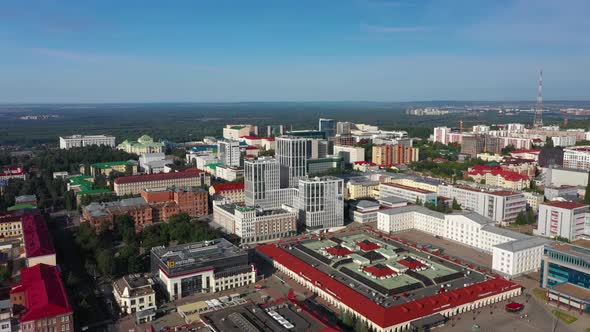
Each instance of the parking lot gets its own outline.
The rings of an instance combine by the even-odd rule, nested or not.
[[[402,239],[422,245],[431,245],[434,247],[443,249],[445,255],[453,256],[458,258],[461,260],[481,266],[491,268],[492,264],[492,255],[484,253],[473,248],[468,247],[446,239],[438,238],[432,235],[416,230],[409,230],[407,231],[399,232],[392,235]]]

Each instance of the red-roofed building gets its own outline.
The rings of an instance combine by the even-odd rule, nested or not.
[[[485,181],[487,185],[497,186],[514,190],[521,190],[530,186],[530,180],[528,176],[512,171],[504,169],[502,166],[475,165],[469,169],[465,176],[467,178],[472,178],[477,182]]]
[[[428,267],[426,265],[415,259],[409,258],[404,259],[400,260],[397,262],[405,266],[409,269],[411,270],[415,270],[424,268]]]
[[[56,256],[54,247],[44,218],[40,215],[35,215],[27,214],[22,217],[22,225],[23,239],[27,261],[27,266],[32,267],[39,264],[56,265]]]
[[[568,201],[548,201],[539,205],[538,225],[535,234],[543,236],[554,237],[559,236],[573,241],[589,235],[585,228],[586,221],[590,216],[590,206],[576,202]]]
[[[210,176],[199,169],[192,168],[181,172],[168,173],[148,174],[129,176],[117,177],[114,182],[114,191],[119,196],[129,194],[139,195],[143,189],[152,189],[172,187],[197,187],[205,185],[210,185]]]
[[[507,299],[521,294],[522,289],[518,284],[501,278],[491,279],[465,287],[456,289],[387,307],[377,303],[370,298],[297,257],[275,244],[269,244],[256,247],[257,253],[272,264],[275,268],[315,293],[330,304],[342,310],[347,310],[358,319],[365,320],[370,330],[378,332],[385,332],[409,330],[412,321],[438,313],[448,317]]]
[[[244,182],[238,182],[236,183],[229,183],[215,184],[209,188],[209,194],[216,199],[226,199],[234,203],[243,203],[245,199],[244,192],[245,185]]]
[[[390,268],[386,266],[380,265],[374,265],[376,266],[371,266],[363,268],[363,271],[371,275],[376,278],[378,278],[397,275],[397,273]]]
[[[371,171],[375,171],[379,170],[380,166],[375,163],[366,161],[355,161],[353,165],[353,169],[358,171],[365,172]]]
[[[336,246],[325,249],[330,255],[335,256],[347,256],[353,253],[351,250],[350,252],[350,250],[338,245],[339,246]]]
[[[20,179],[25,180],[26,178],[26,174],[23,168],[19,167],[4,167],[0,172],[0,180]]]
[[[67,294],[59,273],[56,267],[44,264],[39,264],[32,267],[21,269],[21,282],[10,290],[10,299],[13,304],[24,307],[20,314],[20,327],[22,332],[69,331],[74,331],[73,316],[73,311],[68,299]]]
[[[373,242],[368,240],[362,240],[364,241],[357,242],[358,247],[363,251],[370,251],[375,250],[381,248],[381,246],[376,243]]]

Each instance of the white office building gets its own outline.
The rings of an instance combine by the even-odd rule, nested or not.
[[[73,135],[71,136],[63,136],[59,137],[60,145],[60,149],[68,149],[78,147],[83,147],[95,145],[102,146],[102,145],[111,147],[115,148],[115,137],[107,135]]]
[[[377,226],[379,230],[390,233],[413,229],[454,241],[483,251],[492,254],[492,269],[496,272],[508,277],[512,277],[533,271],[537,271],[540,267],[545,239],[533,237],[494,226],[494,221],[473,212],[450,214],[445,214],[433,211],[416,205],[383,210],[378,212]]]
[[[334,145],[333,151],[335,155],[342,157],[343,161],[348,164],[354,164],[355,162],[364,161],[365,159],[365,151],[363,147],[358,147],[346,145]]]
[[[566,148],[562,151],[564,152],[563,165],[564,168],[580,169],[585,170],[590,170],[590,146],[578,146],[576,147]]]
[[[548,201],[539,205],[538,226],[534,233],[537,235],[549,237],[553,238],[558,236],[573,241],[590,236],[590,213],[589,206],[578,202],[562,201]]]
[[[396,183],[381,183],[379,186],[379,198],[383,198],[391,196],[402,198],[408,201],[413,202],[419,201],[423,204],[424,203],[428,203],[437,204],[437,193],[432,191],[408,186]]]
[[[468,187],[448,185],[439,185],[438,195],[452,199],[456,199],[463,209],[473,211],[504,225],[514,221],[519,213],[526,211],[527,200],[523,194],[515,192],[502,190],[500,191],[491,191],[479,190]]]
[[[552,142],[555,147],[564,147],[575,146],[576,142],[576,136],[554,136],[556,137],[551,137]]]
[[[307,178],[299,179],[299,191],[296,200],[300,221],[303,224],[309,229],[317,229],[344,226],[344,180],[334,177],[323,177]]]
[[[280,166],[277,159],[269,157],[262,157],[257,159],[251,159],[245,160],[244,167],[245,197],[245,204],[248,206],[259,207],[263,209],[278,209],[284,204],[293,206],[297,190],[296,188],[280,188]]]
[[[218,142],[218,148],[219,160],[223,165],[233,167],[239,167],[241,163],[240,162],[240,148],[239,141],[235,140],[226,140]]]

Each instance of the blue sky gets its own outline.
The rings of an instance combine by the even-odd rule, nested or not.
[[[547,0],[431,0],[309,0],[113,1],[5,1],[0,4],[0,103],[25,102],[98,102],[234,101],[335,101],[356,100],[379,101],[444,100],[535,100],[538,69],[544,68],[544,99],[590,99],[590,0],[553,1]]]

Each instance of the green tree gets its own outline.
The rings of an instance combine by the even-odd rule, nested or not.
[[[520,212],[517,216],[516,221],[515,219],[515,224],[522,225],[527,224],[527,217],[524,212]]]
[[[2,266],[1,268],[0,266],[0,282],[4,282],[10,280],[11,278],[11,272],[10,268],[6,266]]]
[[[590,173],[589,171],[588,181],[585,190],[584,202],[590,204]]]
[[[341,309],[340,314],[340,319],[345,326],[349,327],[353,327],[354,323],[354,318],[350,312],[344,309]]]
[[[452,209],[455,210],[462,210],[461,205],[457,202],[456,198],[453,198],[452,205]]]
[[[115,266],[112,251],[109,249],[102,249],[97,252],[96,259],[97,267],[99,271],[103,276],[110,277],[113,275]]]
[[[545,148],[553,148],[554,146],[553,141],[551,137],[547,137],[546,140],[544,147]]]
[[[119,215],[115,216],[114,221],[114,232],[117,238],[121,239],[127,244],[134,243],[136,238],[135,225],[133,218],[126,214],[124,215]]]

